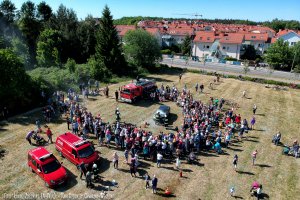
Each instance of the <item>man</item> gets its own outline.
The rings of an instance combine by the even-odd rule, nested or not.
[[[49,126],[46,132],[46,136],[47,134],[48,139],[47,143],[49,143],[49,140],[52,144],[53,143],[52,138],[52,134],[53,136],[51,129],[50,131],[50,127]]]
[[[238,158],[237,154],[235,154],[233,159],[233,163],[235,171],[237,171],[237,166]]]
[[[255,115],[257,108],[256,104],[254,104],[253,107],[253,115]]]
[[[181,72],[179,75],[179,82],[181,82],[182,74]]]
[[[156,193],[158,180],[154,174],[152,181],[152,189],[153,189],[152,193]]]
[[[109,97],[109,91],[108,84],[105,89],[105,93],[107,98]]]
[[[151,178],[148,173],[146,173],[145,178],[146,186],[145,184],[145,189],[148,189],[150,186],[150,182]]]
[[[92,187],[92,174],[89,170],[86,174],[86,186],[87,188]]]
[[[118,98],[119,94],[117,89],[115,92],[115,98],[117,102],[118,100]]]
[[[204,85],[202,83],[200,86],[200,92],[203,93],[204,87]]]
[[[84,162],[81,162],[81,165],[80,163],[78,167],[81,173],[80,175],[80,179],[82,179],[82,175],[84,175],[86,178],[87,169]]]
[[[198,83],[196,83],[195,87],[196,93],[198,91],[198,87],[199,87]]]
[[[118,121],[122,120],[121,119],[120,116],[120,112],[118,107],[115,112],[117,122]]]
[[[34,133],[33,129],[32,131],[28,132],[26,136],[26,140],[28,141],[31,146],[32,142],[31,144],[31,138]]]

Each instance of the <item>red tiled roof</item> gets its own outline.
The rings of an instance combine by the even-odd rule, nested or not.
[[[234,33],[230,33],[226,35],[225,34],[222,38],[221,36],[220,43],[233,44],[242,44],[242,43],[244,39],[244,34]]]
[[[146,31],[153,35],[157,34],[155,33],[160,33],[159,28],[145,28]]]
[[[271,44],[275,43],[277,40],[277,38],[271,38]]]
[[[189,35],[194,35],[194,29],[192,28],[169,28],[167,31],[168,34],[173,35],[178,35],[182,36]]]
[[[268,39],[268,34],[266,33],[261,34],[259,33],[246,33],[245,36],[245,40],[250,41],[265,41],[265,43]]]
[[[118,35],[122,37],[123,36],[130,30],[136,30],[136,27],[133,25],[116,25],[116,30],[117,28]]]
[[[196,35],[194,39],[195,42],[208,43],[213,43],[216,37],[215,38],[215,33],[213,32],[202,31],[198,31],[197,30]]]

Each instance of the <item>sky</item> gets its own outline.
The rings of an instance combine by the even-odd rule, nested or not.
[[[48,4],[49,4],[55,12],[60,4],[62,4],[68,8],[72,8],[76,12],[79,19],[84,19],[89,14],[95,17],[101,17],[101,13],[105,5],[108,5],[115,20],[124,16],[140,16],[163,17],[168,17],[177,18],[182,17],[194,19],[196,18],[195,14],[201,14],[204,19],[213,19],[217,18],[222,19],[247,19],[253,21],[269,21],[275,18],[289,20],[296,20],[300,21],[300,0],[222,0],[44,0]],[[19,10],[24,1],[16,0],[11,0]],[[32,1],[37,4],[43,0],[31,0]]]

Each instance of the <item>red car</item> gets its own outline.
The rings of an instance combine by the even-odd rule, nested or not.
[[[44,148],[43,147],[39,147],[34,149],[33,149],[28,152],[28,165],[32,170],[32,172],[34,172],[38,174],[44,181],[45,182],[45,186],[52,188],[59,185],[63,184],[67,179],[67,174],[66,170],[56,158],[54,155]]]
[[[100,159],[99,152],[95,150],[92,144],[88,141],[82,139],[73,133],[67,132],[57,137],[55,145],[56,150],[58,151],[61,156],[66,158],[70,161],[77,166],[82,163],[82,162],[91,166],[94,162],[98,163]]]

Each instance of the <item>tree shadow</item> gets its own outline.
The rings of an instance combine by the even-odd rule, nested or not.
[[[241,149],[233,148],[229,146],[226,148],[234,151],[240,152],[244,151]]]
[[[256,164],[256,166],[263,168],[271,168],[272,166],[265,164]]]
[[[240,174],[253,175],[251,176],[256,175],[254,173],[245,171],[241,171],[237,170],[239,171],[235,171]]]
[[[65,183],[60,187],[54,188],[56,192],[64,192],[70,189],[76,185],[77,185],[78,181],[76,180],[77,176],[71,172],[71,171],[66,168],[65,168],[67,172],[68,176],[67,182]]]
[[[157,82],[174,82],[174,81],[162,78],[150,76],[145,77],[148,79],[153,79]],[[170,85],[169,85],[170,87],[172,86]],[[165,83],[164,85],[166,86]]]
[[[244,199],[244,198],[240,196],[235,195],[231,197],[234,197],[232,198],[239,199]]]
[[[104,172],[110,168],[110,162],[112,162],[107,159],[102,157],[100,157],[100,161],[99,164],[100,162],[99,173],[100,174]]]

